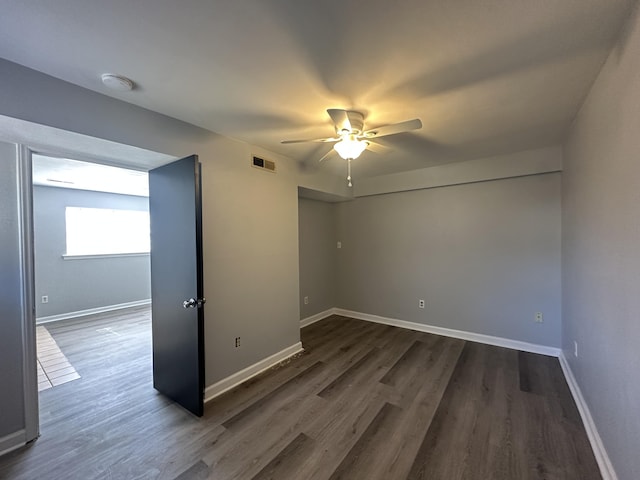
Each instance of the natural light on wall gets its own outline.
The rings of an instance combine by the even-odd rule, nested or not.
[[[149,212],[142,211],[72,207],[67,206],[66,211],[66,256],[102,255],[115,254],[148,253],[150,249],[150,233]]]

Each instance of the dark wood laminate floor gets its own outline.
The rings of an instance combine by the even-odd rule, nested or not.
[[[268,371],[208,404],[203,418],[197,419],[152,390],[149,309],[139,309],[122,314],[97,316],[92,322],[73,320],[48,327],[56,342],[83,378],[41,392],[41,438],[33,444],[0,458],[0,478],[31,479],[257,479],[577,479],[584,480],[601,478],[577,410],[556,359],[335,316],[305,328],[301,332],[305,353]]]

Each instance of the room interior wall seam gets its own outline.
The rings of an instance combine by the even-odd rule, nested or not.
[[[412,192],[415,191],[440,189],[459,186],[478,184],[521,178],[544,175],[559,173],[562,173],[562,168],[555,168],[539,172],[527,173],[504,176],[497,176],[485,179],[472,180],[446,183],[430,186],[425,186],[406,188],[393,190],[388,192],[384,191],[373,193],[367,193],[359,195],[355,195],[354,199],[366,198],[367,197],[383,195],[392,195],[396,193]]]
[[[453,186],[534,175],[560,172],[563,168],[561,144],[533,149],[515,152],[494,157],[486,157],[434,166],[416,170],[366,178],[362,179],[355,188],[354,197],[359,198],[375,195],[386,194]]]
[[[303,328],[324,319],[330,316],[335,314],[337,308],[333,307],[331,308],[313,315],[307,317],[300,320],[300,328]]]
[[[559,355],[559,359],[561,367],[570,390],[579,412],[593,451],[597,462],[600,468],[600,472],[604,480],[617,480],[618,478],[596,426],[587,403],[583,395],[563,350]]]

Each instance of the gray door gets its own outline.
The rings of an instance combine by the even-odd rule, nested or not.
[[[151,269],[153,368],[154,388],[200,417],[203,413],[204,373],[204,346],[203,342],[204,320],[203,276],[202,269],[202,231],[200,163],[195,155],[149,171],[149,207],[151,226]]]

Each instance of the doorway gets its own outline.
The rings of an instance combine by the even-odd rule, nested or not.
[[[93,391],[126,391],[138,385],[151,388],[151,345],[148,178],[146,172],[34,153],[32,157],[36,343],[41,425],[44,429],[73,412],[76,402],[93,402]]]
[[[52,128],[6,117],[0,117],[0,131],[5,134],[0,143],[0,167],[6,180],[2,212],[6,228],[4,258],[10,268],[3,268],[3,282],[15,286],[16,291],[5,291],[1,298],[4,312],[8,315],[3,323],[3,344],[12,348],[2,348],[2,360],[15,367],[3,372],[3,384],[16,386],[11,388],[12,396],[3,402],[4,417],[0,439],[0,451],[7,452],[39,437],[39,419],[36,344],[35,305],[42,301],[42,295],[35,299],[33,212],[32,155],[39,151],[57,157],[80,158],[91,163],[125,167],[148,171],[175,161],[176,157],[62,130]],[[168,405],[173,403],[148,386],[142,386],[150,395],[136,406],[123,401],[124,391],[108,392],[98,390],[92,404],[81,402],[85,413],[93,418],[83,420],[68,413],[64,419],[72,421],[74,428],[97,426],[96,414],[106,419],[123,415],[107,407],[124,407],[141,415],[154,410],[154,405]],[[55,443],[60,433],[57,428],[49,432],[49,439]],[[101,332],[107,337],[118,337],[107,328]],[[104,376],[111,378],[117,373],[113,367]],[[51,411],[41,409],[43,423]],[[64,384],[60,388],[80,382],[76,379]],[[121,375],[128,376],[124,370]],[[44,393],[56,390],[52,388]],[[67,400],[75,401],[75,397]]]
[[[6,286],[0,298],[4,320],[0,325],[2,346],[0,350],[3,364],[12,366],[1,371],[0,376],[9,393],[3,397],[3,417],[0,423],[0,452],[7,452],[39,437],[39,418],[35,320],[36,316],[35,307],[42,298],[35,299],[32,205],[33,201],[32,168],[32,155],[39,152],[58,157],[75,158],[101,165],[109,165],[146,171],[175,161],[177,157],[162,153],[34,123],[10,117],[0,116],[0,158],[2,206],[0,213],[3,225],[2,235],[3,253],[2,283]]]

